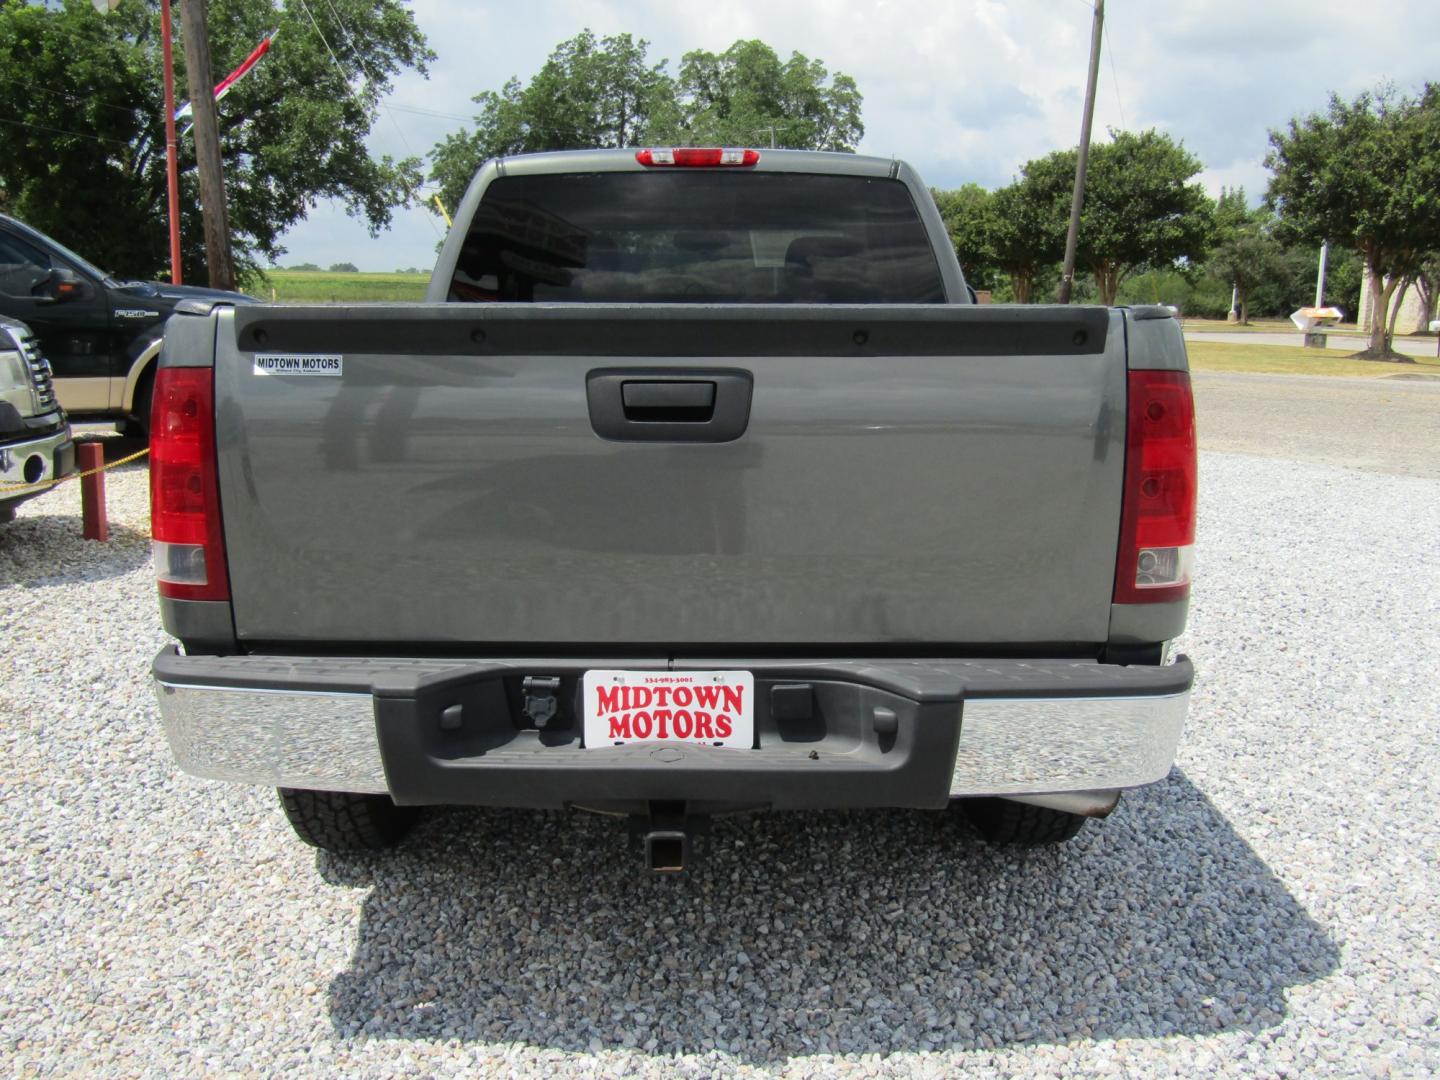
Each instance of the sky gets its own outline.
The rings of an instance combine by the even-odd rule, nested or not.
[[[991,188],[1010,182],[1025,161],[1078,142],[1092,17],[1090,0],[873,0],[726,0],[719,4],[686,0],[414,0],[412,13],[438,57],[425,77],[411,72],[398,79],[369,139],[372,152],[424,157],[444,136],[470,124],[475,93],[500,87],[512,74],[528,81],[557,44],[588,27],[600,36],[626,32],[649,41],[651,60],[670,59],[673,74],[683,53],[698,48],[719,52],[738,39],[761,38],[785,58],[794,50],[854,77],[864,97],[861,152],[905,159],[934,187],[951,188],[972,181]],[[1107,7],[1093,137],[1103,139],[1108,128],[1158,129],[1181,141],[1207,166],[1199,178],[1214,195],[1224,186],[1243,186],[1253,202],[1264,192],[1267,133],[1299,115],[1323,109],[1332,91],[1348,97],[1387,81],[1407,93],[1440,76],[1440,19],[1431,0],[1374,0],[1370,3],[1274,0],[1110,0]],[[429,269],[445,225],[431,210],[397,210],[391,228],[375,237],[337,204],[322,203],[285,235],[283,264],[352,262],[362,270]]]

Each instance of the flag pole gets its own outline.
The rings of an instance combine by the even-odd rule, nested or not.
[[[182,279],[179,222],[178,168],[175,112],[174,77],[172,38],[171,0],[161,0],[163,75],[165,103],[167,190],[172,284],[182,284]]]

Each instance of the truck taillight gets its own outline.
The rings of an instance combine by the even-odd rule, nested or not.
[[[150,468],[153,557],[161,595],[177,599],[226,600],[230,598],[219,505],[216,461],[213,369],[164,367],[155,372],[150,433]]]
[[[653,148],[636,151],[636,160],[642,165],[656,167],[697,167],[754,166],[760,159],[759,151],[752,149],[726,148]]]
[[[1197,471],[1194,409],[1189,376],[1185,372],[1140,370],[1128,372],[1127,443],[1120,539],[1113,599],[1116,604],[1155,603],[1183,599],[1189,592],[1194,537]]]

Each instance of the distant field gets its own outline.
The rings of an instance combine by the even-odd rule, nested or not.
[[[1203,332],[1241,333],[1248,332],[1275,332],[1298,333],[1296,327],[1288,319],[1278,318],[1256,318],[1246,325],[1232,324],[1223,319],[1211,319],[1187,317],[1182,320],[1183,329],[1188,333]],[[1328,328],[1329,333],[1360,333],[1353,323],[1334,325]]]
[[[1440,359],[1420,358],[1413,364],[1366,361],[1348,359],[1355,349],[1338,349],[1315,350],[1283,345],[1257,345],[1210,342],[1191,339],[1185,342],[1191,365],[1194,370],[1282,374],[1308,374],[1371,378],[1401,374],[1426,374],[1440,377]]]
[[[285,303],[422,301],[429,278],[427,274],[379,273],[338,273],[315,271],[270,270],[266,272],[267,282],[256,283],[247,289],[250,294]]]
[[[1297,328],[1287,319],[1253,319],[1250,324],[1243,326],[1228,323],[1224,320],[1186,318],[1181,321],[1184,333],[1276,333],[1299,334]],[[1326,334],[1348,337],[1368,338],[1368,331],[1362,330],[1353,323],[1340,323],[1325,328]]]

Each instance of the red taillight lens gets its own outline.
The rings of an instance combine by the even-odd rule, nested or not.
[[[1155,603],[1181,599],[1188,595],[1194,537],[1197,470],[1194,410],[1189,375],[1180,371],[1132,371],[1128,373],[1127,444],[1121,528],[1113,602],[1120,604]]]
[[[760,159],[760,153],[752,149],[724,148],[670,148],[666,149],[644,149],[636,152],[636,160],[642,165],[656,167],[697,167],[754,166]]]
[[[225,600],[230,598],[219,505],[215,445],[213,370],[209,368],[165,368],[156,371],[151,418],[150,469],[153,555],[161,595],[178,599]]]

